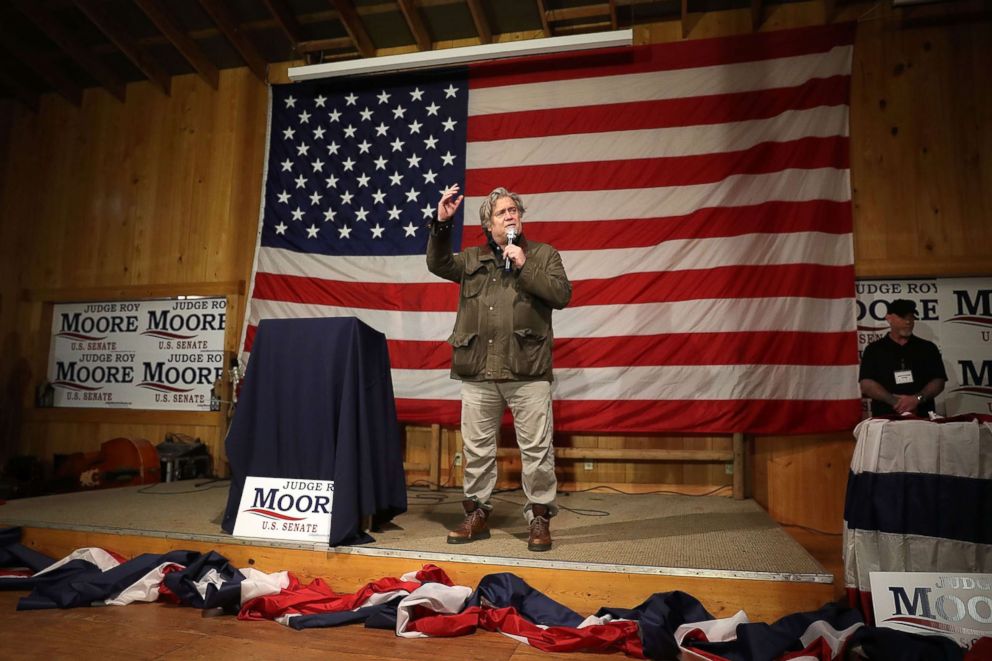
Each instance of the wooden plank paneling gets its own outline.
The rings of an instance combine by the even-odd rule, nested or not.
[[[27,365],[18,378],[24,382],[20,402],[31,407],[33,388],[45,378],[49,321],[42,312],[47,301],[95,298],[147,297],[197,293],[228,294],[230,305],[226,348],[233,353],[239,341],[244,285],[249,276],[257,221],[268,91],[246,69],[222,71],[217,93],[195,75],[174,77],[171,97],[165,98],[148,82],[130,85],[127,103],[121,104],[108,95],[85,93],[82,109],[67,113],[68,105],[45,103],[38,117],[14,111],[4,137],[3,167],[15,174],[0,183],[0,236],[5,247],[3,273],[5,309],[0,312],[0,333],[17,340],[17,349],[0,357],[0,376],[4,383],[16,365]],[[158,443],[168,431],[188,432],[210,444],[216,462],[223,460],[224,416],[206,414],[211,422],[190,424],[185,413],[132,412],[92,410],[92,419],[62,419],[41,413],[4,431],[3,453],[34,453],[47,460],[54,453],[96,449],[109,437],[139,435]],[[183,291],[184,282],[197,291]]]
[[[951,24],[940,28],[894,29],[892,25],[876,21],[861,25],[855,51],[851,131],[852,141],[851,164],[854,191],[856,268],[860,276],[921,275],[942,276],[992,273],[992,251],[976,247],[992,245],[992,166],[984,156],[992,147],[992,85],[988,84],[987,63],[992,60],[992,22]]]

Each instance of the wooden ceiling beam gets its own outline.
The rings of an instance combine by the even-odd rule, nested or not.
[[[339,18],[352,40],[359,54],[363,57],[373,57],[375,53],[375,48],[351,0],[330,0],[333,7],[337,10]]]
[[[480,0],[466,0],[481,43],[488,44],[492,42],[492,32],[483,7]]]
[[[543,32],[545,37],[549,37],[552,36],[552,32],[550,28],[548,17],[548,12],[543,1],[544,0],[535,0]]]
[[[609,20],[605,18],[602,20],[579,24],[574,24],[559,26],[555,27],[555,36],[567,36],[579,34],[589,34],[595,32],[608,30],[610,26]]]
[[[823,21],[825,25],[833,22],[836,12],[836,0],[821,0],[823,15]]]
[[[587,18],[595,18],[608,17],[610,14],[610,5],[605,3],[597,5],[586,5],[545,11],[548,22],[558,22],[568,20],[575,20]]]
[[[16,78],[5,69],[0,66],[0,87],[5,87],[11,91],[16,97],[20,103],[33,112],[37,113],[39,109],[39,99],[37,94],[25,86],[21,81]]]
[[[267,63],[255,46],[246,35],[245,31],[236,23],[226,3],[222,0],[198,0],[200,5],[225,36],[228,41],[235,49],[255,76],[263,82],[267,82]]]
[[[219,72],[217,68],[206,56],[196,43],[177,22],[173,16],[160,0],[135,0],[135,2],[155,26],[198,73],[203,80],[214,89],[218,89],[219,81]]]
[[[84,45],[61,26],[49,12],[39,3],[34,0],[12,0],[15,7],[30,20],[53,42],[74,59],[76,63],[95,79],[116,98],[122,102],[126,99],[126,87],[125,82]]]
[[[0,41],[11,55],[43,79],[69,102],[78,107],[82,105],[82,88],[68,77],[61,69],[46,58],[37,54],[14,30],[10,29],[5,24],[0,24]]]
[[[752,31],[755,32],[759,31],[764,19],[764,11],[763,0],[751,0],[750,10],[751,8],[751,15]]]
[[[263,0],[269,11],[290,42],[295,52],[299,53],[299,45],[306,40],[301,24],[296,15],[292,13],[284,0]]]
[[[432,48],[432,41],[428,31],[419,10],[415,5],[414,0],[397,0],[397,3],[416,42],[419,51],[430,51]]]
[[[94,0],[74,0],[76,7],[109,39],[114,43],[143,74],[167,96],[170,94],[171,77],[159,64],[139,47],[117,21],[105,11],[103,7]]]
[[[305,41],[298,43],[298,51],[301,55],[315,52],[328,50],[332,51],[353,50],[354,45],[350,37],[337,37],[339,38],[322,39]]]

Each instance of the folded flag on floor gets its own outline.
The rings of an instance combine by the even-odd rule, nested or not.
[[[462,636],[480,629],[498,632],[547,652],[621,652],[633,658],[765,660],[770,659],[840,659],[856,647],[868,659],[963,659],[965,653],[950,639],[914,635],[864,626],[859,611],[830,604],[815,612],[793,614],[771,624],[749,622],[743,611],[725,619],[714,619],[693,596],[678,591],[656,594],[634,608],[603,608],[587,618],[552,600],[511,573],[486,575],[474,589],[454,584],[442,569],[431,564],[402,576],[377,579],[352,592],[338,592],[321,578],[305,584],[290,572],[266,573],[253,569],[238,569],[216,552],[173,551],[163,554],[143,554],[128,561],[104,549],[80,549],[56,562],[19,545],[9,531],[1,531],[0,589],[31,590],[18,604],[18,610],[125,604],[162,600],[197,608],[223,610],[245,620],[272,620],[297,630],[362,622],[367,627],[388,629],[405,638]]]

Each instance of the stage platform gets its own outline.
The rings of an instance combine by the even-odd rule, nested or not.
[[[12,500],[0,506],[0,526],[22,526],[25,544],[57,558],[80,546],[102,546],[126,556],[172,549],[217,550],[238,566],[253,566],[264,571],[292,570],[303,578],[324,577],[336,589],[347,592],[381,576],[398,575],[430,563],[442,566],[456,583],[472,586],[488,573],[511,570],[545,593],[581,613],[593,612],[601,606],[634,606],[656,592],[681,590],[696,596],[716,617],[728,616],[743,608],[753,621],[771,621],[789,613],[816,608],[834,598],[833,577],[753,501],[710,496],[599,493],[562,493],[559,500],[561,513],[551,521],[555,547],[544,554],[526,550],[526,525],[520,512],[525,498],[519,490],[496,495],[491,539],[458,546],[445,544],[446,530],[461,520],[460,491],[409,490],[409,510],[379,531],[371,531],[375,543],[344,547],[236,538],[219,530],[228,492],[228,482],[187,481]]]

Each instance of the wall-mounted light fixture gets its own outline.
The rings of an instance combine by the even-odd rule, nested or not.
[[[288,77],[295,82],[323,78],[382,73],[456,65],[470,62],[580,50],[626,46],[631,46],[633,38],[632,29],[510,42],[430,51],[294,67],[288,68]]]

